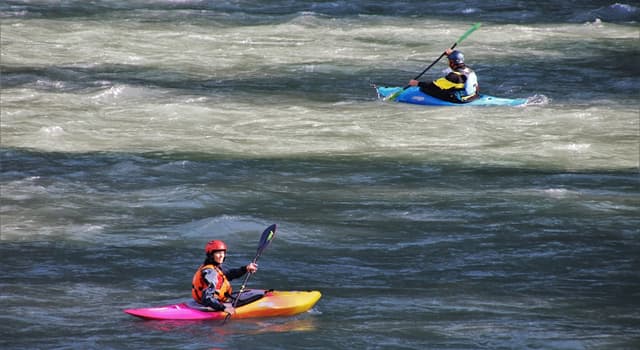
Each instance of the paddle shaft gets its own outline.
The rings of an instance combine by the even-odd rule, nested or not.
[[[259,245],[255,256],[252,261],[253,264],[256,264],[260,256],[264,250],[269,244],[274,237],[276,230],[276,224],[270,226],[262,233]],[[242,292],[244,291],[246,284],[253,273],[249,273],[248,270],[241,286],[240,290],[235,298],[232,303],[232,307],[235,308]],[[231,317],[231,313],[227,313],[227,314],[223,322],[223,324]]]
[[[240,297],[245,288],[246,284],[253,273],[251,273],[247,272],[245,277],[242,283],[240,290],[236,296],[232,303],[232,308],[233,306],[234,310]],[[257,263],[257,261],[261,253],[260,249],[252,261],[253,264]],[[226,322],[232,315],[231,313],[227,313],[227,314],[224,319],[222,324],[224,325]]]
[[[240,290],[237,295],[232,304],[232,307],[236,307],[238,301],[241,294],[244,290],[246,286],[246,284],[253,273],[251,273],[247,272],[242,284]],[[258,253],[252,261],[253,264],[257,263],[260,253]]]
[[[427,67],[419,74],[412,80],[417,80],[423,75],[431,68],[441,60],[446,54],[446,52],[443,52],[438,58]],[[452,50],[457,46],[458,42],[456,42],[449,48]],[[407,85],[404,89],[406,89],[411,86],[409,85]]]

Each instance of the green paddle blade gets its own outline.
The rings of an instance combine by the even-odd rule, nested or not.
[[[405,91],[406,87],[405,88],[397,91],[383,99],[385,101],[395,101],[396,98]]]
[[[481,24],[479,21],[478,23],[476,23],[459,38],[456,43],[459,44],[465,39],[472,33],[479,28],[480,28]]]

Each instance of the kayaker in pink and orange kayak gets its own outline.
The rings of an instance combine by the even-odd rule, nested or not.
[[[216,311],[224,311],[230,314],[234,314],[236,310],[229,304],[224,304],[231,301],[232,287],[230,281],[247,273],[255,273],[258,269],[257,264],[252,262],[239,268],[231,269],[222,265],[226,257],[227,247],[223,241],[219,240],[211,240],[205,247],[206,258],[203,263],[194,274],[192,282],[192,296],[195,301],[204,306],[210,307]]]

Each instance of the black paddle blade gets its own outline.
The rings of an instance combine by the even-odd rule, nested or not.
[[[273,224],[265,229],[265,230],[262,234],[257,251],[257,255],[258,257],[275,237],[276,229],[276,224]]]

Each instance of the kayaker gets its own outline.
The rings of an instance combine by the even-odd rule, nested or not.
[[[409,85],[414,86],[419,86],[421,91],[439,99],[455,103],[463,103],[470,102],[479,96],[479,86],[475,72],[464,63],[464,55],[459,51],[453,51],[448,48],[445,52],[448,58],[449,66],[445,71],[445,76],[428,83],[415,80],[410,80]]]
[[[231,269],[222,265],[226,257],[227,247],[223,241],[219,240],[211,240],[205,247],[206,258],[203,263],[194,274],[192,282],[192,296],[196,302],[205,306],[210,307],[217,311],[224,311],[230,314],[234,314],[236,310],[227,302],[231,302],[232,287],[229,281],[242,276],[246,273],[255,273],[258,269],[257,264],[252,262],[239,268]]]

